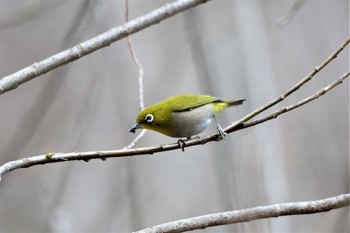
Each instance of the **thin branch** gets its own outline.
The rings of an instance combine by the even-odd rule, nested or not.
[[[128,47],[132,58],[134,62],[137,66],[139,71],[138,83],[139,87],[139,107],[140,111],[145,108],[144,107],[144,93],[143,89],[144,85],[143,83],[144,77],[143,67],[141,62],[140,62],[132,45],[130,35],[128,35],[127,38]],[[145,135],[147,131],[146,130],[142,130],[140,134],[136,137],[134,139],[130,144],[123,149],[129,149],[134,148],[139,140]],[[125,19],[127,23],[128,21],[129,15],[129,11],[128,0],[125,0],[126,9],[125,12]]]
[[[138,80],[139,86],[139,104],[140,112],[143,108],[144,110],[144,97],[143,92],[144,94],[143,87],[143,82],[144,78],[143,73],[144,75],[142,63],[140,62],[134,49],[131,42],[131,38],[129,34],[127,37],[127,39],[128,47],[132,58],[134,62],[137,66],[139,70],[139,76]],[[129,15],[129,11],[128,0],[125,0],[126,8],[125,13],[125,17],[127,23],[128,21]]]
[[[247,128],[255,125],[260,124],[266,121],[277,118],[278,116],[282,114],[290,111],[316,99],[320,97],[338,85],[342,83],[345,79],[349,77],[350,73],[350,71],[348,71],[335,81],[322,89],[316,93],[293,105],[292,105],[282,108],[267,116],[254,121],[248,122],[241,125],[240,129]]]
[[[232,128],[237,127],[235,126],[243,123],[246,122],[262,112],[270,108],[278,103],[282,101],[309,81],[321,70],[333,60],[334,60],[341,51],[348,45],[350,41],[350,37],[332,54],[322,63],[317,67],[314,68],[312,72],[311,72],[305,77],[295,85],[277,98],[271,102],[259,108],[250,114],[246,116],[239,121],[234,125],[229,126]]]
[[[79,152],[65,153],[49,153],[49,154],[30,157],[8,162],[1,166],[0,167],[0,182],[1,180],[1,176],[13,170],[17,169],[30,167],[36,165],[51,163],[80,160],[88,161],[92,159],[100,159],[104,160],[108,158],[152,154],[182,148],[177,142],[172,144],[168,144],[157,146],[138,148],[131,149],[127,147],[120,150],[102,151]],[[301,106],[323,95],[341,83],[350,75],[348,71],[343,76],[314,95],[296,104],[278,111],[269,116],[250,123],[246,123],[239,121],[226,128],[225,132],[229,133],[262,123],[268,120],[275,118],[279,115]],[[196,138],[192,140],[186,141],[186,147],[204,144],[211,141],[219,141],[219,134],[212,134],[212,135],[198,139]]]
[[[174,143],[175,144],[171,144],[156,146],[139,148],[129,149],[114,150],[106,151],[96,151],[82,152],[60,153],[54,153],[52,152],[47,154],[30,157],[19,159],[14,161],[10,161],[0,166],[0,182],[1,180],[1,176],[10,171],[21,168],[25,168],[37,165],[42,165],[44,164],[61,162],[82,160],[87,162],[92,159],[100,159],[105,160],[106,158],[117,157],[122,157],[138,155],[142,155],[153,154],[159,152],[163,152],[180,148],[178,144]]]
[[[151,227],[137,232],[140,233],[160,233],[181,232],[190,231],[198,229],[204,229],[208,227],[245,222],[249,222],[253,220],[263,219],[282,216],[311,214],[324,212],[350,205],[350,194],[343,194],[335,197],[313,201],[295,202],[263,206],[240,210],[218,213],[205,215],[192,218],[184,219]]]
[[[22,84],[31,80],[54,69],[87,55],[97,50],[110,45],[115,42],[141,30],[158,23],[179,13],[193,7],[206,2],[210,0],[177,0],[177,1],[167,4],[161,7],[135,19],[121,26],[113,28],[93,38],[79,44],[71,48],[56,54],[39,62],[37,62],[10,75],[3,77],[0,81],[0,95],[16,88]]]
[[[123,149],[130,149],[134,148],[139,140],[145,135],[147,131],[146,129],[142,129],[141,131],[134,139],[131,143],[128,143],[130,144]]]

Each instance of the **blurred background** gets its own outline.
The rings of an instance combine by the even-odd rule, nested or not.
[[[315,200],[349,192],[349,80],[317,100],[266,123],[230,134],[225,141],[187,148],[184,153],[179,150],[159,154],[83,162],[79,161],[51,164],[12,171],[4,176],[0,185],[0,232],[128,232],[171,221],[206,214],[285,202]],[[349,0],[335,0],[279,1],[275,0],[223,0],[208,2],[132,35],[132,44],[144,68],[144,95],[146,107],[175,94],[188,93],[208,94],[229,99],[246,98],[244,105],[224,111],[219,118],[222,126],[226,126],[280,95],[304,77],[336,50],[349,37]],[[35,79],[0,97],[0,164],[21,158],[52,152],[64,152],[121,149],[130,143],[136,135],[127,132],[138,114],[138,70],[132,60],[125,39]],[[125,22],[125,2],[121,0],[77,0],[73,1],[53,0],[1,0],[0,5],[0,78],[13,73],[20,69],[93,37]],[[207,229],[203,232],[349,232],[349,208],[343,208],[326,213],[304,216],[282,217]],[[310,82],[270,111],[295,103],[314,93],[337,78],[349,69],[349,49],[347,48]],[[138,17],[171,1],[151,1],[129,0],[129,19]],[[148,132],[136,146],[149,146],[175,142],[177,140],[152,132]],[[201,135],[216,132],[214,126]]]

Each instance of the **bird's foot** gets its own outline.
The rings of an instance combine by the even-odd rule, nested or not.
[[[193,137],[189,137],[185,139],[179,139],[177,142],[177,143],[184,153],[184,149],[186,145],[186,141],[187,142],[191,140],[198,139],[201,137],[197,136],[191,136]]]
[[[218,141],[223,140],[225,140],[225,138],[227,134],[228,133],[225,133],[221,127],[217,127],[218,134],[219,136],[218,137]]]
[[[177,143],[184,153],[184,149],[186,145],[185,140],[181,139],[180,138],[177,142]]]
[[[225,139],[225,136],[228,134],[224,132],[217,119],[215,115],[213,117],[216,123],[218,134],[217,142],[218,141]]]

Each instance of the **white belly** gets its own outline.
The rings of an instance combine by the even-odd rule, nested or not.
[[[214,110],[211,104],[208,104],[191,110],[180,112],[174,112],[173,115],[174,131],[172,132],[175,137],[190,137],[198,134],[205,130],[210,124],[213,118]]]

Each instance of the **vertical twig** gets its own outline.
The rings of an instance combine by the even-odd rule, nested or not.
[[[137,56],[135,51],[131,43],[131,39],[130,35],[127,35],[127,41],[129,50],[132,58],[134,62],[137,66],[139,70],[139,76],[138,80],[139,84],[139,104],[140,112],[144,107],[143,88],[143,77],[144,72],[143,71],[143,67]],[[129,19],[128,3],[128,0],[125,0],[126,7],[125,14],[125,19],[127,23]]]
[[[144,103],[143,92],[144,94],[143,88],[143,84],[144,76],[143,67],[136,54],[131,42],[131,37],[128,33],[127,38],[127,42],[128,46],[131,56],[132,59],[137,66],[139,71],[138,83],[139,87],[139,107],[140,111],[145,108],[144,107]],[[142,130],[140,134],[126,147],[123,149],[130,149],[135,147],[137,142],[143,137],[146,132],[146,130]],[[127,23],[129,19],[129,10],[128,0],[125,0],[125,7],[126,5],[125,14],[125,19]]]

